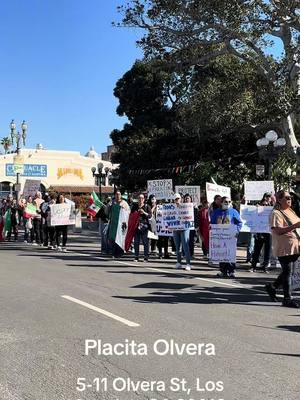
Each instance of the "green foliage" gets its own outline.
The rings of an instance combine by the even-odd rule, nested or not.
[[[12,145],[11,139],[9,137],[5,137],[1,139],[1,145],[3,146],[5,153],[6,154],[11,147]]]

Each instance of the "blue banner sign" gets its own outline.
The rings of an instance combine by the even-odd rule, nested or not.
[[[22,176],[29,177],[47,177],[47,165],[29,164],[24,164],[24,173],[20,175]],[[16,175],[14,171],[14,164],[6,164],[6,176],[14,176]]]

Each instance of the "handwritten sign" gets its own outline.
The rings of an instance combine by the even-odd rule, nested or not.
[[[227,196],[230,200],[231,198],[231,189],[228,187],[210,183],[206,183],[206,190],[207,200],[210,204],[211,203],[214,201],[214,197],[217,195],[219,195],[223,197]]]
[[[194,212],[193,203],[185,203],[178,205],[171,203],[169,204],[162,204],[162,215],[163,225],[164,229],[171,230],[177,230],[194,229]]]
[[[210,247],[209,252],[210,260],[214,263],[224,262],[231,263],[236,263],[236,254],[237,240],[235,235],[237,231],[235,225],[231,224],[226,225],[218,224],[212,224],[210,232],[210,242],[209,240]]]
[[[25,199],[26,198],[29,196],[35,196],[36,192],[41,190],[40,189],[41,182],[40,180],[36,180],[26,179],[23,191],[23,195]]]
[[[247,201],[261,200],[266,192],[273,193],[274,193],[274,181],[246,181],[244,182],[245,192],[245,197]]]
[[[61,204],[56,204],[50,205],[50,226],[67,225],[75,225],[76,220],[75,209],[71,204],[63,203]]]
[[[191,197],[193,204],[198,205],[202,204],[201,203],[201,197],[200,186],[188,186],[184,185],[186,186],[175,186],[175,192],[185,195],[185,194],[189,194]]]
[[[173,191],[173,186],[172,179],[163,179],[161,180],[151,180],[147,181],[147,186],[148,196],[153,195],[159,200],[166,199],[172,199],[174,194]]]
[[[240,212],[241,217],[243,224],[241,231],[243,232],[258,233],[270,233],[270,226],[269,222],[271,213],[272,213],[273,207],[267,206],[253,206],[241,205]]]

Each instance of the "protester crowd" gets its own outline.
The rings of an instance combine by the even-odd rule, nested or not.
[[[184,229],[172,228],[171,237],[156,231],[156,223],[160,202],[151,194],[147,200],[142,192],[134,199],[130,196],[125,200],[118,189],[113,198],[108,197],[103,204],[98,198],[95,205],[95,197],[88,210],[99,222],[101,238],[101,253],[116,258],[120,257],[125,253],[133,253],[135,262],[143,261],[148,263],[150,256],[167,259],[176,255],[176,268],[191,271],[195,243],[201,244],[204,260],[209,260],[210,225],[232,225],[237,239],[243,225],[237,205],[232,204],[230,198],[216,195],[210,205],[206,199],[202,199],[200,206],[192,205],[194,210],[194,224]],[[266,290],[272,301],[277,301],[277,289],[282,287],[284,294],[283,305],[289,307],[299,307],[292,298],[291,277],[294,264],[300,253],[300,203],[297,194],[281,191],[276,194],[266,193],[257,205],[273,207],[270,220],[271,233],[248,233],[247,261],[251,262],[251,272],[257,271],[259,262],[261,272],[267,273],[272,259],[280,263],[282,271],[274,283],[266,285]],[[24,242],[32,245],[46,247],[51,250],[67,252],[68,225],[51,226],[51,205],[64,203],[68,200],[61,194],[57,196],[37,192],[35,196],[21,197],[18,202],[10,195],[0,201],[0,241],[19,240],[19,227],[24,226]],[[236,263],[220,262],[218,278],[235,278]],[[193,203],[190,194],[175,193],[172,200],[167,200],[174,205],[175,209],[185,203]],[[245,198],[240,202],[245,204]],[[141,244],[143,251],[141,255]]]
[[[24,232],[23,242],[35,246],[45,247],[51,250],[55,250],[65,252],[67,251],[68,229],[68,225],[61,225],[51,226],[50,222],[51,214],[51,205],[64,203],[67,201],[63,194],[55,195],[46,193],[43,197],[41,192],[37,191],[34,197],[30,195],[25,198],[21,195],[18,201],[10,194],[0,202],[0,241],[17,241],[21,239],[19,233],[19,228],[22,227]]]

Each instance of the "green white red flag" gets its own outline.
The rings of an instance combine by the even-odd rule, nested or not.
[[[99,211],[104,205],[100,200],[98,196],[95,192],[92,192],[91,197],[89,201],[89,205],[87,209],[87,211],[91,216],[95,217],[96,215]]]

